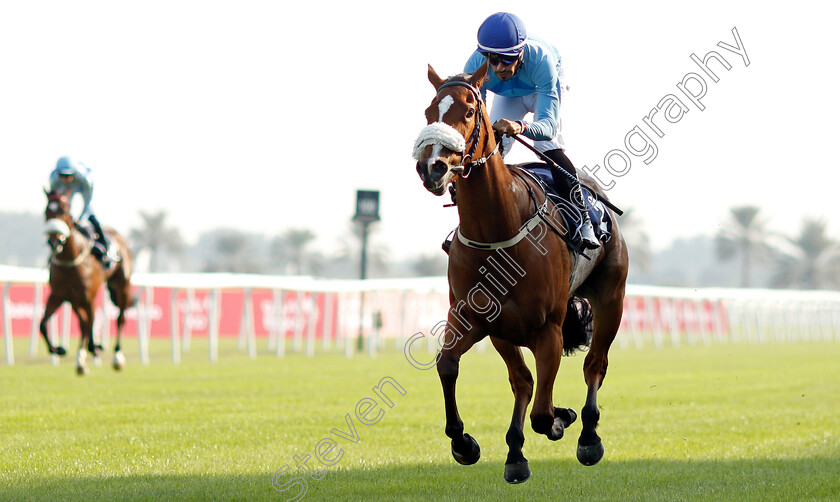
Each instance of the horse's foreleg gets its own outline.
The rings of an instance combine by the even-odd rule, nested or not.
[[[623,294],[617,293],[617,297],[608,300],[604,302],[597,302],[592,305],[595,314],[592,344],[584,362],[584,377],[587,387],[587,398],[581,413],[582,425],[582,431],[578,442],[577,457],[582,464],[589,466],[594,465],[600,461],[604,454],[605,450],[601,440],[596,431],[600,416],[597,401],[597,395],[607,371],[608,361],[608,352],[620,325],[623,307]]]
[[[534,431],[541,434],[545,434],[550,440],[558,440],[563,437],[565,426],[563,417],[555,416],[555,408],[553,404],[553,388],[562,355],[562,339],[559,325],[555,326],[551,325],[546,332],[539,335],[534,350],[537,374],[537,386],[531,416],[531,424]]]
[[[47,300],[44,314],[40,323],[39,328],[41,334],[47,346],[48,353],[62,356],[66,355],[66,350],[60,346],[53,346],[48,334],[48,321],[64,301],[52,295],[50,295]]]
[[[448,328],[446,334],[446,342],[440,352],[437,364],[437,368],[443,390],[446,420],[445,433],[451,440],[451,446],[452,454],[456,461],[463,465],[471,465],[478,461],[480,454],[480,448],[476,440],[469,435],[464,433],[463,423],[458,412],[455,395],[456,382],[459,371],[459,363],[461,355],[469,349],[477,340],[469,335],[462,337]]]
[[[533,391],[533,377],[524,360],[520,348],[508,342],[491,337],[492,343],[504,360],[508,369],[511,388],[514,395],[514,408],[510,426],[506,435],[506,442],[509,448],[509,452],[506,460],[504,478],[508,483],[520,483],[526,481],[531,475],[527,460],[522,453],[522,448],[524,444],[524,423],[527,407],[531,400]]]

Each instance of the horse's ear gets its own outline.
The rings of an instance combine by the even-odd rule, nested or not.
[[[469,82],[472,86],[480,89],[487,76],[488,70],[488,63],[486,60],[472,75],[469,80]]]
[[[444,80],[440,77],[438,75],[431,65],[428,65],[428,78],[436,90],[443,84]]]

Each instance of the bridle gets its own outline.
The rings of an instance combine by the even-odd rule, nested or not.
[[[78,256],[69,260],[65,260],[58,257],[63,251],[68,239],[72,239],[74,228],[56,214],[52,214],[47,220],[46,225],[47,225],[46,232],[49,236],[48,241],[51,251],[50,264],[65,268],[70,268],[78,266],[87,258],[91,251],[90,246],[86,244]],[[55,203],[60,203],[61,197],[49,197],[50,204]]]
[[[62,259],[58,257],[63,251],[68,239],[73,239],[73,229],[63,220],[59,218],[50,218],[47,222],[48,243],[52,251],[50,259],[50,263],[60,267],[67,268],[75,267],[82,263],[87,258],[91,251],[91,248],[85,240],[85,244],[79,255],[72,259],[68,260]],[[54,239],[53,235],[57,236]]]
[[[488,159],[497,153],[499,149],[500,142],[497,142],[495,148],[487,155],[476,160],[472,160],[476,152],[481,132],[481,125],[484,120],[483,103],[479,90],[467,82],[458,80],[450,80],[442,84],[437,90],[437,94],[443,89],[449,87],[458,86],[467,88],[474,96],[477,102],[475,127],[466,142],[471,144],[469,150],[462,158],[460,165],[452,169],[463,178],[467,180],[473,168],[480,168],[486,163]],[[485,138],[485,148],[489,139],[489,134]],[[466,162],[469,158],[470,162]]]

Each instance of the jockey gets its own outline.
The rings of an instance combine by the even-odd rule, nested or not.
[[[567,89],[563,82],[564,74],[559,53],[555,47],[536,37],[527,36],[524,23],[512,13],[499,12],[488,17],[477,30],[478,47],[465,65],[465,73],[474,73],[486,60],[491,70],[481,89],[484,99],[488,89],[495,94],[490,113],[490,119],[496,132],[505,135],[502,140],[503,155],[508,152],[513,142],[512,136],[520,134],[534,141],[534,147],[559,165],[568,175],[552,166],[554,185],[579,209],[575,201],[582,201],[580,186],[575,168],[564,152],[565,146],[561,133],[562,124],[560,114],[561,99]],[[595,249],[600,246],[586,210],[580,210],[583,222],[579,244],[585,248]],[[533,113],[533,122],[522,121],[527,113]]]
[[[91,252],[106,268],[110,266],[111,260],[107,253],[108,245],[105,234],[93,211],[91,203],[93,190],[93,179],[92,170],[82,163],[65,156],[60,158],[57,162],[56,168],[50,173],[50,190],[64,195],[68,198],[68,202],[72,202],[73,196],[78,193],[82,195],[84,207],[78,221],[88,220],[95,231],[95,242]]]

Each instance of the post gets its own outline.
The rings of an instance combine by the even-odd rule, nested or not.
[[[218,350],[219,324],[220,317],[218,311],[220,307],[220,300],[221,290],[214,288],[209,291],[208,325],[208,342],[209,360],[214,363],[218,361]]]
[[[367,249],[368,231],[371,224],[380,220],[379,213],[379,191],[363,190],[357,190],[356,212],[352,220],[361,224],[361,252],[360,279],[365,281],[367,274],[367,269],[366,265],[367,257]],[[359,329],[359,333],[357,341],[357,350],[362,351],[364,342],[364,308],[365,292],[363,287],[360,294]]]
[[[181,345],[183,353],[189,351],[191,343],[191,325],[190,325],[192,318],[193,305],[195,301],[194,296],[194,288],[187,288],[185,301],[183,310],[182,331]]]
[[[314,292],[310,292],[309,313],[307,317],[307,328],[305,354],[309,357],[313,357],[315,354],[315,327],[318,315],[316,299],[317,293],[313,291]]]
[[[4,334],[5,347],[6,363],[10,366],[14,365],[14,351],[12,333],[11,310],[10,312],[11,303],[9,299],[9,295],[10,283],[6,282],[3,287],[2,292],[2,322]]]
[[[35,356],[37,353],[37,346],[39,342],[39,312],[44,313],[41,308],[42,290],[43,287],[41,283],[35,283],[34,286],[33,312],[32,317],[29,352],[29,356]]]
[[[179,328],[179,316],[177,299],[179,292],[179,288],[171,288],[170,295],[170,325],[172,360],[174,364],[180,363],[180,351]]]
[[[277,357],[283,357],[285,354],[285,346],[286,342],[285,338],[285,334],[283,310],[283,291],[281,290],[275,289],[273,294],[274,296],[274,300],[276,319],[276,340],[275,353]]]

